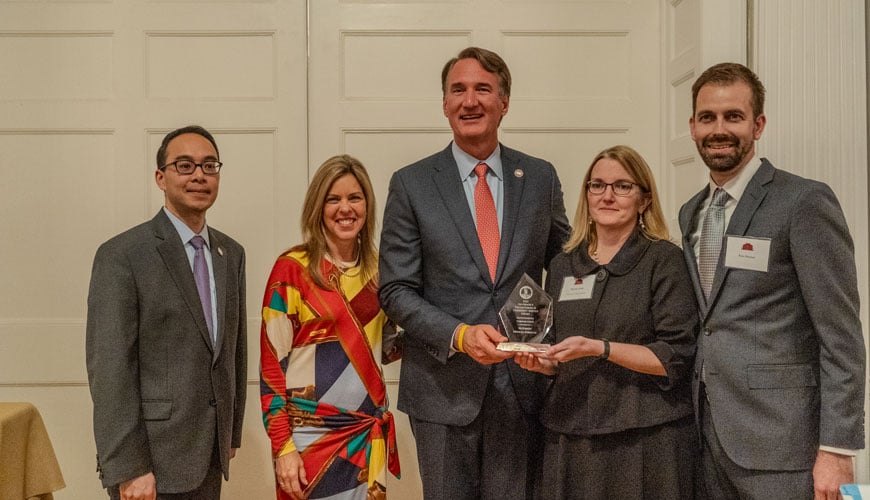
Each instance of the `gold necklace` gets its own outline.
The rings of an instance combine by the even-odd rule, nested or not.
[[[355,273],[352,274],[348,271],[359,266],[359,256],[352,262],[347,262],[336,259],[330,254],[327,251],[326,257],[341,274],[347,277],[355,277],[359,275],[361,271],[361,267],[358,268]]]

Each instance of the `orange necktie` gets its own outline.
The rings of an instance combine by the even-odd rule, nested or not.
[[[477,231],[480,242],[489,269],[491,280],[495,281],[499,250],[500,239],[496,207],[493,197],[486,180],[488,165],[484,163],[480,163],[473,169],[478,178],[474,193]]]

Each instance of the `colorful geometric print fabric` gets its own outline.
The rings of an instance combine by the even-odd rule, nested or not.
[[[280,255],[273,268],[264,294],[261,331],[261,402],[265,427],[270,438],[274,458],[297,449],[301,455],[309,483],[306,492],[312,498],[384,498],[386,469],[399,477],[398,455],[395,444],[395,426],[388,407],[386,390],[380,365],[381,334],[386,318],[378,304],[376,290],[361,281],[359,268],[352,268],[342,273],[326,260],[321,263],[323,274],[338,290],[324,290],[314,284],[307,271],[307,256],[302,252],[294,251]],[[276,484],[278,499],[288,498]]]

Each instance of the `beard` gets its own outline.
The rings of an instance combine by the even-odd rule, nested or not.
[[[740,139],[734,135],[724,134],[711,135],[703,139],[700,144],[697,144],[697,149],[704,162],[708,167],[712,171],[723,173],[731,171],[742,165],[744,161],[750,153],[753,146],[753,142],[745,143],[741,143]],[[732,146],[734,152],[730,154],[726,153],[717,153],[715,149],[710,149],[712,144]]]

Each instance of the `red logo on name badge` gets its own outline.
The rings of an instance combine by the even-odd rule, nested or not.
[[[747,251],[753,251],[754,249],[752,245],[752,244],[747,242],[743,244],[741,249]]]
[[[582,285],[583,281],[583,279],[581,278],[576,278],[574,282],[575,285]]]

